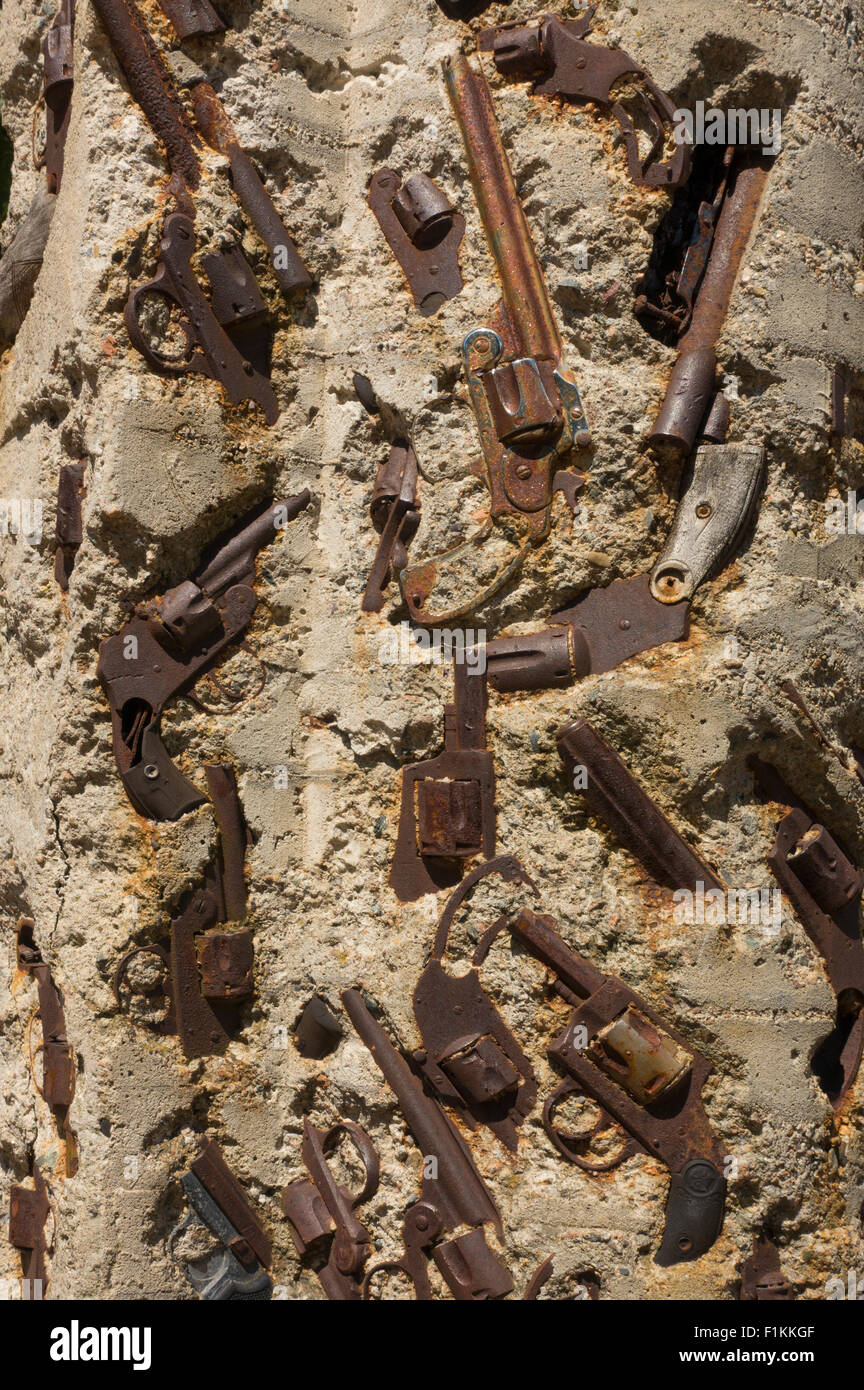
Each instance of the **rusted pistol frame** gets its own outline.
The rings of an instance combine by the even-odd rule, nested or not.
[[[457,1301],[483,1301],[501,1297],[512,1290],[513,1284],[508,1270],[487,1244],[483,1227],[490,1223],[503,1244],[503,1233],[499,1214],[492,1197],[477,1170],[462,1137],[433,1099],[426,1095],[420,1081],[371,1014],[357,988],[343,992],[341,998],[352,1024],[394,1093],[405,1120],[424,1159],[424,1174],[419,1198],[407,1210],[402,1229],[404,1251],[400,1261],[386,1261],[367,1270],[363,1288],[364,1298],[371,1298],[371,1282],[379,1272],[399,1271],[411,1280],[418,1301],[430,1301],[434,1296],[426,1264],[430,1255]],[[435,1176],[427,1176],[427,1158],[436,1158]],[[442,1239],[463,1225],[472,1229],[450,1239]]]
[[[240,203],[270,253],[270,263],[275,277],[285,295],[311,287],[313,279],[300,257],[297,247],[248,155],[243,150],[226,112],[213,88],[204,80],[192,86],[192,102],[195,119],[209,146],[229,159],[232,185]]]
[[[42,1299],[48,1284],[46,1256],[51,1246],[45,1237],[45,1228],[49,1215],[53,1216],[46,1185],[38,1164],[33,1162],[34,1188],[12,1185],[10,1192],[9,1243],[21,1253],[22,1279],[28,1286],[28,1296],[32,1299]]]
[[[549,1095],[544,1106],[544,1127],[561,1155],[587,1172],[608,1172],[639,1151],[660,1159],[671,1173],[663,1239],[654,1261],[663,1266],[698,1258],[713,1245],[722,1228],[726,1190],[722,1167],[726,1155],[705,1114],[701,1096],[712,1064],[662,1019],[643,998],[613,975],[607,975],[569,950],[557,932],[555,918],[525,909],[493,925],[478,945],[473,958],[476,967],[483,963],[493,942],[505,929],[556,975],[555,991],[575,1009],[566,1028],[549,1046],[548,1055],[563,1066],[570,1078]],[[554,1126],[555,1110],[567,1095],[584,1094],[600,1108],[600,1116],[587,1140],[588,1144],[614,1121],[628,1136],[614,1158],[593,1163],[578,1152],[582,1136],[568,1134]]]
[[[238,1007],[253,993],[254,945],[252,931],[218,931],[219,925],[243,918],[246,908],[244,865],[248,834],[243,817],[233,769],[229,764],[213,764],[205,768],[220,834],[218,852],[204,871],[203,884],[184,896],[168,937],[153,945],[135,947],[124,954],[115,971],[113,989],[119,1008],[125,1008],[125,993],[164,995],[167,1006],[161,1020],[144,1025],[160,1035],[179,1035],[187,1059],[224,1052],[236,1028]],[[131,961],[149,955],[159,960],[166,976],[152,991],[136,990],[128,977]]]
[[[459,267],[458,252],[465,228],[465,217],[454,210],[446,196],[428,175],[415,174],[400,184],[400,176],[388,168],[382,168],[373,175],[367,200],[391,249],[407,279],[416,305],[424,317],[434,314],[442,303],[458,294],[464,283]]]
[[[740,267],[758,217],[771,163],[763,157],[748,156],[731,165],[728,186],[688,327],[678,343],[678,356],[670,377],[663,403],[652,428],[648,442],[653,446],[667,446],[681,453],[690,451],[714,402],[717,367],[716,345],[724,323]]]
[[[707,444],[697,450],[690,465],[669,538],[651,573],[616,581],[607,587],[587,591],[574,605],[553,615],[544,631],[494,640],[485,646],[488,683],[499,692],[565,686],[588,675],[611,670],[638,653],[667,642],[686,640],[691,602],[699,586],[725,563],[751,523],[764,479],[764,450],[748,446]]]
[[[62,179],[65,145],[68,129],[74,80],[73,54],[75,5],[74,0],[61,0],[60,9],[42,45],[44,67],[43,84],[45,115],[45,144],[42,152],[37,152],[34,145],[34,163],[37,169],[45,167],[48,192],[59,193]]]
[[[272,1283],[267,1271],[272,1261],[271,1241],[252,1208],[242,1187],[228,1168],[217,1142],[205,1141],[198,1155],[180,1181],[191,1209],[168,1236],[168,1254],[180,1265],[188,1281],[206,1301],[264,1301],[270,1298]],[[204,1259],[188,1263],[175,1255],[174,1246],[185,1230],[196,1222],[205,1225],[223,1247]]]
[[[371,1237],[354,1212],[378,1191],[380,1172],[379,1154],[367,1133],[352,1121],[340,1121],[328,1130],[318,1129],[305,1117],[303,1123],[302,1158],[311,1177],[290,1183],[283,1190],[281,1207],[292,1228],[292,1236],[298,1256],[302,1259],[316,1242],[332,1237],[327,1263],[315,1272],[329,1299],[336,1301],[360,1301],[363,1296],[363,1273],[371,1251]],[[334,1149],[343,1134],[356,1150],[364,1169],[364,1180],[360,1191],[354,1194],[338,1184],[327,1162],[326,1154]]]
[[[412,1058],[444,1104],[456,1109],[472,1130],[485,1123],[504,1145],[514,1152],[518,1146],[518,1127],[535,1105],[538,1087],[529,1059],[480,984],[477,967],[460,976],[448,974],[443,961],[455,915],[477,883],[494,873],[508,883],[520,883],[539,896],[535,883],[514,856],[501,856],[475,868],[462,882],[448,902],[440,920],[432,954],[416,986],[413,997],[414,1014],[421,1033],[422,1047]]]
[[[258,604],[253,586],[256,553],[312,501],[308,488],[296,496],[270,504],[243,527],[219,541],[210,561],[193,577],[154,600],[137,606],[131,620],[115,635],[101,642],[97,673],[111,710],[114,755],[123,785],[136,812],[156,820],[174,820],[206,801],[201,792],[179,772],[160,739],[160,719],[165,706],[182,693],[199,705],[191,691],[200,676],[211,669],[230,646],[240,642]]]
[[[583,768],[587,774],[585,787],[579,789],[593,815],[604,821],[619,841],[635,855],[658,883],[666,887],[696,891],[699,884],[705,889],[717,889],[725,894],[725,886],[713,871],[683,839],[660,809],[635,779],[618,755],[585,719],[579,719],[560,730],[557,736],[558,751],[567,772],[569,787],[574,788],[574,772]]]
[[[208,0],[158,0],[159,7],[170,21],[180,39],[185,39],[223,32],[226,26]]]
[[[762,1233],[754,1237],[752,1252],[741,1266],[739,1301],[794,1301],[795,1297],[792,1288],[781,1267],[778,1247],[768,1235]]]
[[[70,578],[74,567],[76,553],[83,539],[82,518],[82,505],[87,492],[84,483],[86,462],[61,465],[58,486],[55,538],[56,542],[54,569],[54,579],[64,593],[68,591]]]
[[[464,862],[481,854],[486,860],[494,856],[496,831],[494,766],[491,752],[486,749],[485,719],[487,700],[486,675],[474,673],[464,661],[453,659],[454,702],[445,706],[444,752],[436,757],[403,769],[399,827],[390,877],[390,885],[401,902],[413,901],[427,893],[453,886],[462,877]]]
[[[497,592],[518,570],[529,550],[543,542],[550,530],[554,490],[561,489],[571,506],[585,478],[559,469],[559,459],[573,447],[586,448],[591,442],[576,380],[564,361],[561,337],[501,137],[487,82],[462,56],[444,62],[444,76],[464,144],[473,191],[504,294],[485,327],[475,329],[463,340],[462,353],[471,403],[477,423],[484,460],[473,470],[485,478],[490,496],[490,517],[475,535],[443,556],[405,568],[400,579],[412,620],[423,624],[444,622],[474,610]],[[516,550],[472,599],[440,611],[436,597],[442,578],[458,577],[469,556],[477,552],[497,527]]]
[[[748,760],[756,785],[766,800],[788,808],[777,827],[776,837],[767,861],[822,960],[837,1001],[837,1020],[835,1029],[816,1054],[822,1053],[833,1064],[838,1084],[825,1087],[833,1107],[839,1108],[856,1078],[864,1052],[864,943],[860,935],[859,918],[864,874],[858,870],[842,845],[820,824],[772,765],[754,757]]]
[[[636,186],[676,189],[689,178],[692,152],[688,144],[679,144],[670,160],[659,159],[674,122],[675,104],[653,81],[646,70],[623,51],[583,41],[590,31],[596,6],[592,6],[582,18],[564,21],[548,15],[526,25],[518,22],[485,29],[478,35],[478,49],[492,51],[496,66],[503,75],[533,79],[535,93],[593,103],[615,116],[625,146],[629,176]],[[622,78],[639,79],[638,95],[653,132],[649,153],[642,158],[633,122],[620,101],[613,98],[612,89]]]
[[[17,967],[35,978],[38,994],[38,1013],[42,1034],[42,1083],[36,1083],[39,1093],[52,1111],[59,1134],[69,1146],[65,1170],[70,1176],[76,1169],[75,1137],[69,1126],[68,1113],[75,1093],[76,1063],[75,1052],[69,1041],[61,997],[49,966],[43,959],[34,939],[35,921],[25,917],[20,920],[17,931]]]
[[[363,612],[379,612],[384,605],[384,593],[392,578],[403,570],[407,563],[407,547],[416,532],[420,518],[420,504],[417,498],[418,463],[410,440],[400,439],[391,444],[388,459],[380,465],[376,475],[370,507],[373,524],[380,538],[362,601]]]

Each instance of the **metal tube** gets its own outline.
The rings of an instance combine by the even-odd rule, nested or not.
[[[445,82],[464,143],[471,182],[489,248],[497,268],[516,342],[516,354],[539,358],[561,359],[562,343],[529,230],[497,123],[486,77],[473,69],[462,54],[443,60]]]

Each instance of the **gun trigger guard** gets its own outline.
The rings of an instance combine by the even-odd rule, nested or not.
[[[153,955],[161,961],[165,970],[170,974],[170,956],[164,947],[154,944],[134,948],[123,955],[116,968],[112,984],[112,991],[118,1006],[121,1010],[125,1011],[122,993],[124,984],[130,995],[142,995],[143,991],[133,989],[128,982],[127,975],[128,966],[132,959],[140,955]],[[161,992],[167,999],[170,992],[162,986]]]
[[[213,375],[203,354],[196,351],[194,334],[180,300],[172,288],[170,273],[167,266],[161,265],[153,279],[134,288],[131,292],[124,311],[124,320],[132,344],[150,365],[158,369],[178,376],[193,372],[203,373],[209,377]],[[185,345],[175,353],[163,352],[156,348],[142,331],[139,318],[139,304],[142,296],[158,295],[174,304],[182,313],[179,325],[185,339]]]
[[[477,883],[490,874],[496,874],[506,883],[521,883],[530,888],[536,897],[540,898],[540,890],[519,860],[512,854],[498,856],[478,866],[466,876],[451,895],[443,911],[438,925],[431,958],[441,960],[446,952],[450,934],[457,911]],[[477,956],[489,933],[487,932],[478,946],[472,964],[480,964],[485,955],[478,961]],[[495,923],[496,936],[501,929],[500,924],[506,919],[502,918]]]
[[[626,1134],[607,1112],[574,1081],[565,1079],[547,1097],[543,1105],[542,1120],[544,1129],[557,1151],[568,1161],[587,1173],[598,1174],[613,1171],[635,1154],[644,1151],[638,1141]],[[555,1127],[553,1119],[555,1109],[568,1096],[574,1094],[585,1096],[599,1111],[598,1118],[586,1136],[572,1135]],[[618,1129],[626,1138],[619,1152],[612,1159],[594,1163],[575,1152],[575,1145],[580,1144],[589,1150],[595,1136],[611,1128]]]
[[[371,1296],[371,1282],[375,1275],[389,1271],[397,1271],[405,1275],[412,1283],[417,1301],[433,1301],[433,1291],[424,1267],[411,1261],[405,1256],[399,1260],[382,1261],[367,1270],[362,1287],[362,1301],[374,1301]]]
[[[377,1150],[366,1132],[358,1125],[348,1120],[339,1122],[325,1133],[320,1150],[325,1154],[335,1147],[340,1134],[344,1133],[359,1155],[364,1168],[365,1176],[364,1184],[359,1193],[351,1196],[351,1205],[354,1210],[363,1204],[373,1196],[378,1189],[380,1181],[380,1159]]]
[[[492,535],[493,525],[490,519],[473,537],[434,559],[404,569],[399,576],[400,586],[412,620],[419,624],[432,624],[445,623],[472,613],[483,605],[518,572],[532,547],[530,541],[520,547],[513,559],[500,567],[491,581],[469,600],[458,606],[441,613],[430,613],[425,606],[438,581],[440,567],[446,564],[458,570],[462,557],[479,548]]]
[[[204,672],[204,678],[209,679],[234,709],[239,709],[250,700],[254,699],[263,689],[267,679],[266,665],[252,646],[246,640],[233,643],[235,650],[244,651],[258,663],[262,673],[258,685],[253,689],[242,695],[233,695],[218,679],[214,671]],[[192,691],[188,691],[185,696],[196,708],[203,712],[217,717],[225,714],[225,711],[209,706]]]

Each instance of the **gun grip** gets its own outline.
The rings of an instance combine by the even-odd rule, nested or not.
[[[666,1209],[666,1221],[662,1243],[655,1257],[655,1263],[664,1266],[697,1259],[711,1247],[719,1235],[723,1221],[727,1186],[725,1178],[711,1162],[701,1158],[688,1161],[679,1172],[672,1174]]]
[[[138,813],[150,819],[160,821],[174,821],[189,811],[206,803],[207,797],[181,774],[170,758],[156,728],[150,725],[142,733],[139,760],[125,771],[121,770],[121,777],[131,803]]]

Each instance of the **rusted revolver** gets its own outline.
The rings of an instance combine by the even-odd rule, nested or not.
[[[191,1209],[170,1234],[167,1242],[169,1255],[180,1264],[187,1279],[205,1301],[266,1301],[271,1297],[272,1283],[267,1270],[272,1261],[272,1242],[249,1202],[241,1185],[230,1171],[216,1141],[206,1140],[187,1173],[181,1177],[181,1184]],[[193,1225],[205,1226],[221,1246],[202,1260],[187,1260],[175,1253],[175,1246],[186,1229]]]
[[[411,441],[399,438],[391,446],[388,459],[381,464],[376,475],[370,507],[373,524],[380,537],[362,602],[363,612],[378,612],[383,607],[385,590],[394,574],[398,574],[407,565],[407,547],[416,531],[420,518],[420,504],[417,497],[418,463]]]
[[[642,997],[614,976],[607,975],[570,950],[557,932],[555,919],[525,908],[492,926],[479,943],[472,962],[481,965],[495,939],[506,930],[555,974],[554,991],[575,1009],[566,1028],[548,1047],[548,1053],[570,1076],[548,1096],[544,1108],[544,1127],[561,1155],[587,1172],[609,1172],[637,1153],[646,1153],[664,1162],[671,1174],[663,1240],[654,1260],[664,1266],[698,1258],[712,1246],[722,1226],[727,1186],[722,1170],[725,1153],[706,1116],[701,1097],[712,1064],[658,1015]],[[601,1112],[589,1136],[569,1133],[555,1125],[555,1111],[567,1097],[582,1094],[594,1102]],[[592,1162],[582,1151],[615,1122],[624,1131],[625,1141],[613,1158]]]
[[[160,738],[160,721],[165,705],[182,693],[203,708],[191,692],[198,679],[210,670],[231,645],[239,644],[258,603],[253,587],[255,554],[308,505],[312,497],[307,489],[295,496],[271,504],[217,544],[211,559],[198,573],[157,599],[138,606],[131,620],[118,633],[102,642],[96,671],[110,705],[114,754],[123,784],[135,811],[154,820],[174,820],[206,801],[202,793],[177,770]]]
[[[534,79],[534,91],[542,95],[564,97],[580,102],[590,102],[611,113],[618,123],[625,148],[629,175],[636,186],[678,188],[689,176],[692,155],[688,144],[678,144],[673,156],[667,160],[660,158],[670,134],[676,107],[669,97],[657,87],[646,70],[624,51],[586,42],[596,7],[592,6],[582,18],[563,21],[548,15],[531,24],[513,23],[482,30],[478,38],[478,48],[492,51],[496,66],[503,75]],[[613,90],[623,79],[638,80],[637,95],[653,133],[647,155],[641,156],[636,130],[622,102],[613,95]]]
[[[425,1094],[423,1085],[370,1012],[359,989],[343,991],[341,999],[354,1027],[393,1091],[424,1161],[424,1173],[420,1196],[407,1211],[403,1226],[404,1252],[400,1260],[380,1263],[367,1271],[364,1283],[364,1297],[371,1297],[371,1280],[384,1271],[399,1271],[412,1282],[417,1300],[430,1301],[434,1296],[426,1265],[430,1255],[457,1301],[474,1301],[500,1298],[514,1287],[508,1270],[488,1246],[483,1227],[490,1223],[503,1242],[500,1216],[460,1134],[436,1103]],[[459,1235],[451,1234],[464,1226],[471,1228]]]
[[[226,1049],[236,1024],[237,1007],[253,993],[253,947],[252,931],[220,930],[221,925],[244,917],[246,906],[244,864],[247,835],[233,769],[229,764],[213,764],[205,769],[220,834],[218,851],[205,870],[202,884],[186,895],[171,925],[170,935],[156,944],[136,947],[126,952],[116,968],[112,990],[121,1009],[127,1002],[126,992],[147,997],[151,1006],[164,996],[165,1010],[161,1017],[145,1024],[162,1035],[179,1034],[186,1058],[216,1054]],[[129,975],[132,962],[148,955],[157,959],[161,966],[160,980],[136,987]]]
[[[591,443],[578,386],[564,359],[561,337],[495,117],[489,86],[461,55],[444,62],[445,81],[464,142],[471,182],[490,251],[495,262],[504,295],[485,326],[471,331],[463,341],[462,352],[470,399],[479,432],[484,461],[474,471],[485,478],[490,494],[490,518],[472,538],[441,556],[403,569],[400,579],[412,620],[421,623],[442,623],[472,611],[491,597],[517,572],[530,549],[540,544],[549,534],[554,490],[560,489],[572,506],[585,478],[560,469],[559,463],[572,446],[583,449]],[[507,541],[506,559],[493,560],[494,573],[468,601],[454,598],[472,555],[488,573],[490,557],[479,554],[496,529]]]

